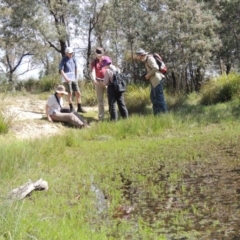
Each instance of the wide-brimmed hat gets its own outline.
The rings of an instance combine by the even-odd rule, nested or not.
[[[65,53],[73,53],[74,51],[72,47],[68,47],[65,49]]]
[[[103,60],[102,58],[101,65],[103,67],[104,67],[111,64],[112,62],[110,58],[106,56],[106,58],[105,56]]]
[[[69,94],[67,93],[64,86],[62,85],[58,85],[56,89],[56,93],[61,93],[67,95]]]
[[[136,55],[138,55],[143,56],[141,55],[146,55],[149,53],[147,52],[143,49],[140,48],[140,49],[136,51]]]

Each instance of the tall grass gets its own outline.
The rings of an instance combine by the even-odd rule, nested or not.
[[[165,192],[170,186],[174,186],[181,182],[185,166],[196,160],[202,164],[209,161],[211,154],[210,149],[233,139],[238,135],[239,127],[233,127],[229,125],[221,125],[225,128],[212,127],[208,129],[203,125],[197,123],[194,117],[190,118],[186,122],[182,122],[180,117],[171,113],[156,117],[150,115],[145,117],[134,115],[129,119],[116,122],[102,122],[90,129],[79,130],[71,129],[64,135],[32,141],[15,141],[6,143],[2,142],[0,146],[1,157],[0,170],[1,177],[0,228],[0,236],[9,239],[126,239],[131,235],[131,239],[168,239],[166,232],[171,222],[172,232],[176,231],[179,224],[187,224],[182,220],[191,213],[184,209],[174,216],[163,207],[160,214],[154,221],[154,226],[149,224],[147,219],[154,215],[146,205],[149,198],[153,202],[160,201],[166,204],[167,196]],[[34,181],[41,178],[49,182],[49,192],[34,192],[31,197],[19,202],[10,202],[5,198],[10,190],[21,185],[30,179]],[[135,202],[123,195],[124,182],[122,178],[132,182],[131,187],[140,201],[134,206],[136,211],[128,220],[114,217],[119,206],[130,205]],[[194,239],[196,231],[190,227],[187,234]],[[98,201],[97,194],[101,190],[106,198]],[[150,180],[160,178],[164,179],[156,184]],[[160,166],[165,166],[161,173],[157,170]],[[165,222],[165,216],[171,219],[170,223]],[[96,191],[92,190],[92,184],[96,185]],[[183,231],[179,236],[184,236],[187,231]],[[99,212],[99,204],[104,210]],[[205,115],[199,117],[204,121]],[[223,124],[225,119],[221,119]],[[168,181],[163,180],[167,177]]]
[[[114,122],[100,122],[88,129],[79,130],[73,129],[68,129],[65,134],[31,141],[10,140],[0,139],[0,151],[1,155],[0,168],[0,239],[90,239],[191,239],[220,239],[223,235],[235,231],[234,227],[240,213],[237,198],[237,192],[228,192],[235,186],[239,176],[235,179],[230,187],[231,179],[221,179],[239,170],[239,153],[238,148],[240,141],[239,137],[240,127],[238,123],[239,119],[239,101],[236,97],[231,101],[208,106],[199,104],[203,95],[194,93],[180,98],[182,104],[177,105],[177,97],[173,100],[168,97],[169,106],[173,106],[168,113],[155,117],[152,113],[144,115],[140,110],[146,106],[142,103],[149,98],[148,88],[138,88],[130,86],[126,95],[126,99],[131,107],[131,102],[138,103],[140,107],[137,113],[132,113],[130,118]],[[34,181],[40,178],[47,180],[49,184],[49,190],[45,192],[34,192],[32,196],[19,202],[13,202],[6,198],[9,191],[26,182],[30,179]],[[129,205],[134,208],[133,212],[123,218],[119,209]],[[218,185],[222,180],[226,185]],[[228,222],[232,227],[230,232]]]
[[[12,124],[13,119],[9,116],[7,116],[0,111],[0,134],[4,134],[8,133],[9,130]]]

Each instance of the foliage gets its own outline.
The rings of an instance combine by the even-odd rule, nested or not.
[[[220,103],[221,102],[226,102],[239,97],[240,91],[240,75],[238,74],[233,73],[228,75],[223,75],[208,82],[203,86],[200,92],[201,96],[201,104],[207,105]]]
[[[42,77],[44,78],[41,78],[39,82],[39,86],[41,91],[51,91],[55,89],[57,85],[61,84],[60,78],[59,74],[51,74],[53,75],[49,75]]]
[[[97,100],[95,91],[94,86],[91,80],[91,82],[80,81],[80,88],[82,96],[82,101],[84,105],[93,106],[97,105]],[[105,105],[106,103],[106,97],[105,100]]]
[[[0,168],[1,182],[0,197],[0,238],[19,239],[161,239],[221,239],[223,235],[230,239],[238,235],[239,230],[238,226],[239,206],[238,195],[239,177],[238,162],[240,141],[239,136],[240,128],[238,124],[240,114],[236,110],[239,105],[239,101],[235,100],[231,102],[208,106],[197,105],[195,101],[196,95],[188,95],[182,105],[167,114],[156,117],[152,114],[146,115],[133,115],[128,119],[116,122],[101,122],[89,129],[80,130],[68,129],[65,134],[31,141],[22,141],[14,139],[0,139],[0,149],[1,155]],[[49,190],[45,192],[38,191],[22,201],[14,202],[6,198],[7,194],[13,189],[21,185],[30,179],[34,181],[41,178],[49,182]],[[129,213],[122,211],[123,207],[133,207]],[[135,86],[130,86],[131,91],[136,92]],[[228,232],[230,223],[232,227]]]
[[[1,111],[0,114],[0,134],[7,134],[11,125],[12,121],[13,120],[9,117],[6,117]]]
[[[146,111],[146,107],[150,104],[149,91],[149,86],[147,87],[140,84],[130,84],[127,86],[127,90],[125,94],[125,99],[128,110],[130,114],[135,113],[143,113]]]

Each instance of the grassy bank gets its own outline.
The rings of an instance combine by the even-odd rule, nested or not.
[[[1,155],[0,170],[1,180],[0,199],[0,239],[52,239],[147,239],[237,239],[239,232],[240,187],[239,164],[240,150],[239,99],[235,96],[229,102],[223,101],[214,105],[200,105],[200,95],[192,94],[179,105],[174,99],[168,99],[170,110],[167,114],[155,117],[146,109],[145,115],[132,113],[129,119],[116,122],[99,122],[89,129],[80,130],[68,129],[65,134],[42,139],[19,141],[0,137],[0,151]],[[49,190],[45,192],[38,191],[21,201],[13,202],[6,198],[9,191],[30,180],[36,181],[39,177],[49,182]]]

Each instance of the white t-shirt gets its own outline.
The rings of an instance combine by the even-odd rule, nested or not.
[[[52,115],[55,112],[60,112],[61,108],[60,105],[63,106],[63,98],[61,97],[59,98],[60,106],[59,103],[58,103],[56,98],[55,95],[51,95],[53,96],[50,96],[47,102],[48,107],[49,105],[48,115]]]

